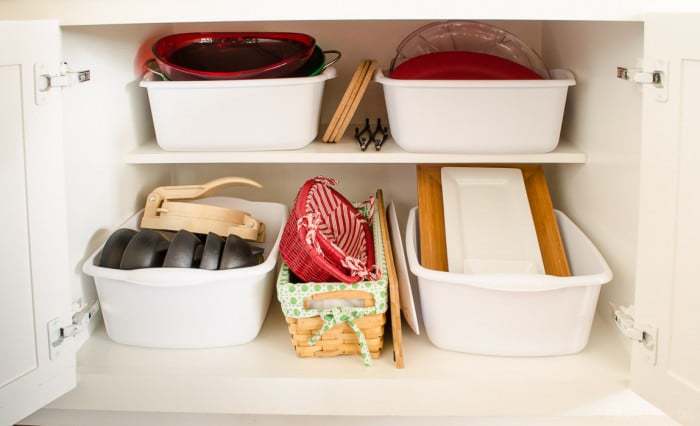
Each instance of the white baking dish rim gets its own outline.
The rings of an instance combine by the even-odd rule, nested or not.
[[[194,286],[202,284],[209,284],[224,281],[234,281],[251,276],[262,276],[276,267],[282,234],[286,221],[286,213],[281,223],[280,230],[264,262],[255,266],[226,270],[211,271],[192,268],[148,268],[129,270],[123,270],[96,266],[95,259],[100,254],[104,244],[97,249],[83,265],[82,271],[89,276],[121,281],[126,283],[154,287],[173,287]],[[255,204],[278,204],[276,203],[259,203]],[[141,215],[143,210],[136,214]]]

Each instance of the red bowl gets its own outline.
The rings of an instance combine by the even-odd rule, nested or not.
[[[154,44],[152,49],[156,60],[161,70],[172,80],[229,80],[253,78],[271,78],[287,76],[303,66],[312,55],[315,45],[314,37],[299,33],[251,32],[209,32],[207,33],[182,33],[163,37]]]
[[[496,56],[480,53],[461,51],[444,51],[420,55],[407,60],[399,65],[391,72],[390,77],[395,79],[438,80],[526,80],[543,79],[537,73],[519,64]]]

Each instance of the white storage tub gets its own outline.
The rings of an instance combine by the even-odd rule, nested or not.
[[[552,79],[546,80],[411,80],[391,79],[378,72],[374,80],[383,85],[391,133],[396,143],[406,151],[416,152],[480,154],[504,154],[543,153],[553,151],[558,145],[568,87],[575,85],[574,75],[568,70],[550,70]]]
[[[424,324],[427,336],[434,345],[444,349],[479,354],[510,356],[544,356],[569,354],[581,351],[587,344],[601,286],[612,280],[612,272],[602,256],[593,244],[571,220],[558,210],[556,214],[572,271],[573,277],[525,274],[502,274],[474,275],[444,272],[426,269],[420,265],[417,254],[417,208],[410,211],[406,234],[407,255],[411,272],[417,276]]]
[[[336,76],[335,68],[328,68],[321,75],[308,77],[265,79],[202,81],[155,81],[150,77],[139,84],[147,89],[157,142],[160,147],[168,151],[246,151],[299,149],[312,142],[318,133],[321,104],[325,83]]]
[[[283,204],[248,201],[226,197],[212,197],[196,200],[200,203],[244,210],[266,224],[264,247],[265,262],[256,266],[229,270],[216,271],[182,268],[152,268],[132,270],[122,270],[100,267],[95,264],[101,249],[95,252],[84,264],[82,272],[94,277],[107,332],[111,339],[122,344],[163,348],[193,348],[216,347],[247,343],[257,336],[265,319],[275,284],[275,276],[280,240],[288,210]],[[142,211],[120,226],[137,230]]]

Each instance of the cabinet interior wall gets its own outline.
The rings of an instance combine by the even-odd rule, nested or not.
[[[614,274],[614,279],[602,288],[598,309],[603,317],[612,321],[609,311],[609,301],[627,305],[634,303],[638,213],[642,100],[640,87],[616,78],[616,67],[620,65],[634,66],[643,55],[643,25],[638,23],[573,22],[544,22],[542,29],[542,53],[547,66],[569,68],[576,74],[577,86],[570,88],[561,138],[571,142],[587,154],[587,163],[580,165],[550,166],[549,179],[556,207],[566,212],[586,233],[604,255]]]
[[[341,188],[351,199],[363,199],[375,188],[384,188],[387,198],[396,201],[401,222],[405,223],[408,209],[415,204],[415,167],[411,165],[237,164],[198,165],[128,165],[123,162],[126,153],[154,138],[146,92],[138,86],[139,66],[153,41],[166,33],[205,30],[261,30],[300,31],[314,34],[322,48],[342,50],[344,56],[337,66],[340,77],[327,83],[321,122],[328,123],[356,65],[364,58],[376,58],[382,68],[386,68],[399,41],[407,34],[428,21],[296,21],[292,22],[203,23],[79,26],[62,28],[64,56],[73,66],[90,68],[92,82],[64,91],[64,142],[66,151],[70,247],[75,296],[90,300],[96,298],[91,280],[80,275],[81,263],[106,237],[110,229],[141,208],[147,192],[157,185],[199,182],[226,175],[246,176],[261,181],[265,189],[234,188],[229,193],[247,198],[291,203],[300,185],[306,178],[317,175],[335,176],[341,181]],[[549,166],[548,171],[556,206],[572,217],[600,248],[616,275],[615,280],[604,288],[599,309],[606,309],[608,299],[629,304],[633,301],[639,167],[641,96],[636,87],[615,79],[615,65],[634,63],[642,54],[643,29],[640,23],[491,21],[517,34],[542,54],[549,66],[570,68],[577,76],[577,85],[570,90],[563,135],[588,155],[588,164]],[[355,119],[386,117],[381,88],[372,83]]]

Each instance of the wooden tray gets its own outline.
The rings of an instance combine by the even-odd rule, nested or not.
[[[565,250],[553,209],[553,205],[542,166],[536,165],[518,165],[500,164],[487,167],[498,167],[517,168],[522,171],[532,215],[537,233],[538,241],[544,264],[546,274],[560,276],[567,276],[571,275]],[[441,169],[447,165],[417,165],[417,174],[419,214],[419,230],[421,262],[424,267],[435,270],[448,271],[445,237],[444,218],[444,211],[442,199]],[[448,165],[451,167],[470,167],[464,165]]]

